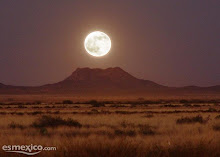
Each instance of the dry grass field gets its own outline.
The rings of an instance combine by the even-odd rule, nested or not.
[[[142,157],[146,156],[151,157],[187,156],[196,157],[216,157],[220,156],[220,105],[219,100],[182,100],[178,99],[166,100],[147,100],[143,98],[139,98],[131,101],[122,100],[118,101],[85,100],[78,101],[61,99],[42,101],[36,100],[32,101],[28,99],[22,100],[11,97],[5,97],[1,96],[0,115],[0,142],[1,148],[3,145],[34,144],[45,146],[54,146],[58,149],[55,151],[43,151],[36,156],[42,156],[68,157],[72,156],[81,157],[94,156],[101,157],[133,157],[135,156]],[[1,149],[0,156],[24,156],[23,154],[7,153]]]

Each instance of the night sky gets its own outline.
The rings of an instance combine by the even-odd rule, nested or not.
[[[214,0],[121,0],[101,1],[83,0],[73,1],[67,0],[25,0],[0,0],[0,82],[5,84],[18,85],[41,85],[49,83],[54,83],[62,80],[68,76],[78,67],[104,68],[113,67],[120,67],[136,77],[154,81],[160,84],[172,86],[182,86],[189,85],[208,86],[220,84],[220,0]],[[84,39],[91,31],[102,31],[109,35],[112,41],[112,49],[105,57],[97,58],[89,55],[84,48]]]

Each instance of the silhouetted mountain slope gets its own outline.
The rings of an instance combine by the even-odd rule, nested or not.
[[[156,87],[160,87],[161,86],[151,81],[137,79],[117,66],[116,68],[98,69],[83,68],[79,68],[74,71],[71,76],[70,76],[64,80],[58,83],[59,85],[66,86],[72,85],[76,88],[91,88],[93,87],[97,89],[106,88],[117,88],[121,89],[132,88]]]
[[[220,86],[207,87],[203,87],[189,86],[179,88],[163,86],[151,81],[138,79],[131,75],[125,71],[118,67],[113,68],[101,69],[82,68],[78,68],[68,77],[62,81],[53,84],[49,84],[37,87],[29,87],[9,86],[0,84],[0,93],[55,93],[59,94],[68,93],[78,94],[76,93],[85,94],[97,94],[95,93],[104,94],[118,94],[116,93],[123,94],[132,93],[136,94],[141,93],[165,93],[163,94],[172,93],[188,93],[186,92],[193,93],[202,93],[211,92],[220,93]]]

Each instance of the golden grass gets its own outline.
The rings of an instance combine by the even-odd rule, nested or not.
[[[157,157],[162,156],[220,156],[220,131],[217,129],[213,129],[213,126],[219,126],[220,119],[216,118],[220,113],[220,105],[207,104],[202,104],[198,107],[186,107],[181,104],[176,104],[178,107],[166,107],[162,104],[157,104],[139,105],[133,106],[129,104],[122,104],[121,108],[114,105],[108,104],[104,107],[93,107],[88,104],[70,104],[66,105],[60,104],[25,105],[19,108],[18,105],[2,105],[0,109],[0,146],[11,144],[39,144],[43,146],[53,146],[57,147],[57,151],[43,151],[37,156],[55,156],[59,157],[64,156],[68,157],[73,156],[81,157],[94,156],[112,157],[119,156],[129,157],[138,156],[138,157],[147,156]],[[55,117],[59,117],[64,120],[70,118],[80,123],[82,127],[67,126],[63,125],[55,127],[34,127],[31,125],[44,115]],[[194,117],[200,115],[205,119],[209,118],[206,123],[201,123],[177,124],[177,119],[184,117]],[[20,156],[13,153],[7,153],[0,150],[0,156]],[[39,114],[31,114],[37,112]],[[24,113],[22,114],[14,114],[16,113]],[[216,110],[209,110],[213,108]]]

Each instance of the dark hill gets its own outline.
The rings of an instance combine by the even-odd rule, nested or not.
[[[190,93],[197,94],[197,93],[202,94],[213,94],[220,93],[220,86],[206,87],[188,86],[179,88],[173,87],[167,87],[148,80],[143,80],[136,78],[125,71],[118,67],[113,68],[101,69],[82,68],[78,68],[68,77],[62,81],[53,84],[49,84],[41,86],[35,87],[30,87],[8,86],[0,83],[0,93],[5,94],[18,94],[27,93],[31,94],[36,93],[46,93],[51,94],[49,93],[64,94],[86,94],[84,95],[92,94],[106,95],[129,94],[138,94],[142,95],[151,93],[152,94],[186,94]]]

